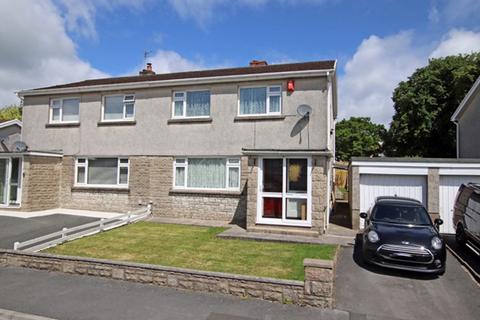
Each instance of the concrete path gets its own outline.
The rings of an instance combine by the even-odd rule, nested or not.
[[[424,276],[417,274],[386,269],[378,267],[362,265],[357,258],[356,252],[353,247],[342,248],[337,266],[336,289],[337,308],[357,314],[371,315],[401,319],[420,319],[424,320],[433,319],[437,320],[442,319],[479,319],[480,311],[480,288],[476,283],[451,254],[447,255],[447,267],[445,275],[440,277],[432,276]],[[359,316],[358,319],[366,319]]]
[[[304,236],[288,235],[268,233],[248,232],[244,229],[238,226],[234,226],[229,229],[217,235],[218,238],[235,239],[253,240],[260,241],[273,241],[284,242],[299,243],[322,244],[345,245],[351,245],[354,241],[354,237],[346,236],[329,235],[329,234],[319,236],[318,238]]]
[[[14,242],[19,241],[24,241],[28,240],[61,230],[64,227],[72,227],[98,220],[98,218],[73,215],[55,214],[51,215],[31,218],[22,218],[6,216],[0,216],[0,248],[13,249]]]
[[[98,218],[107,218],[105,219],[116,217],[123,214],[116,212],[93,211],[87,210],[68,209],[62,208],[51,209],[38,211],[22,211],[18,210],[14,211],[10,210],[0,210],[0,216],[20,218],[30,218],[47,216],[57,214],[58,214],[87,217]]]
[[[0,268],[0,308],[57,319],[67,320],[92,319],[141,320],[145,319],[172,320],[291,320],[299,319],[312,320],[347,320],[351,317],[347,312],[334,310],[325,310],[272,303],[255,299],[247,300],[221,295],[186,292],[173,289],[94,277],[82,276],[18,268]]]

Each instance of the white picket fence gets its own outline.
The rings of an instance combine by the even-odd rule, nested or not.
[[[146,218],[151,214],[151,203],[144,208],[132,212],[128,212],[127,214],[107,219],[101,219],[97,221],[69,228],[64,228],[60,231],[32,239],[27,241],[14,243],[14,250],[18,250],[30,252],[36,252],[68,241],[115,228],[128,224],[133,223]]]

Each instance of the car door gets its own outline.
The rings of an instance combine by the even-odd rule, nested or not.
[[[472,193],[468,200],[465,212],[465,221],[466,225],[471,237],[476,238],[474,239],[480,244],[480,195],[476,193]]]

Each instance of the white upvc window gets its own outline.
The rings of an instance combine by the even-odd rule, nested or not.
[[[173,93],[172,108],[172,118],[187,118],[210,117],[210,90],[196,90],[194,91],[176,91]]]
[[[90,158],[77,158],[75,165],[75,185],[82,186],[113,187],[127,187],[129,180],[129,158]]]
[[[281,99],[282,91],[280,84],[273,86],[251,87],[244,87],[239,89],[239,107],[238,113],[240,116],[245,115],[280,115],[282,111],[282,103]]]
[[[194,189],[217,190],[239,190],[241,173],[240,166],[240,158],[196,158],[176,158],[174,161],[174,176],[173,187],[179,189]]]
[[[102,111],[102,121],[106,122],[111,121],[127,121],[134,120],[135,114],[135,95],[132,94],[128,95],[111,95],[105,96],[103,100]]]
[[[66,98],[52,99],[50,103],[49,119],[50,123],[79,123],[79,108],[80,98],[75,98],[69,97],[71,98]]]

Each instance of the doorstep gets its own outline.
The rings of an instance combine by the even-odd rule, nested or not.
[[[217,238],[230,239],[237,239],[259,241],[268,241],[292,243],[324,244],[351,246],[354,244],[354,238],[333,236],[329,235],[317,235],[316,237],[301,235],[271,233],[267,233],[254,231],[248,231],[238,226],[234,226],[221,233],[217,234]],[[248,230],[252,230],[251,226]]]

